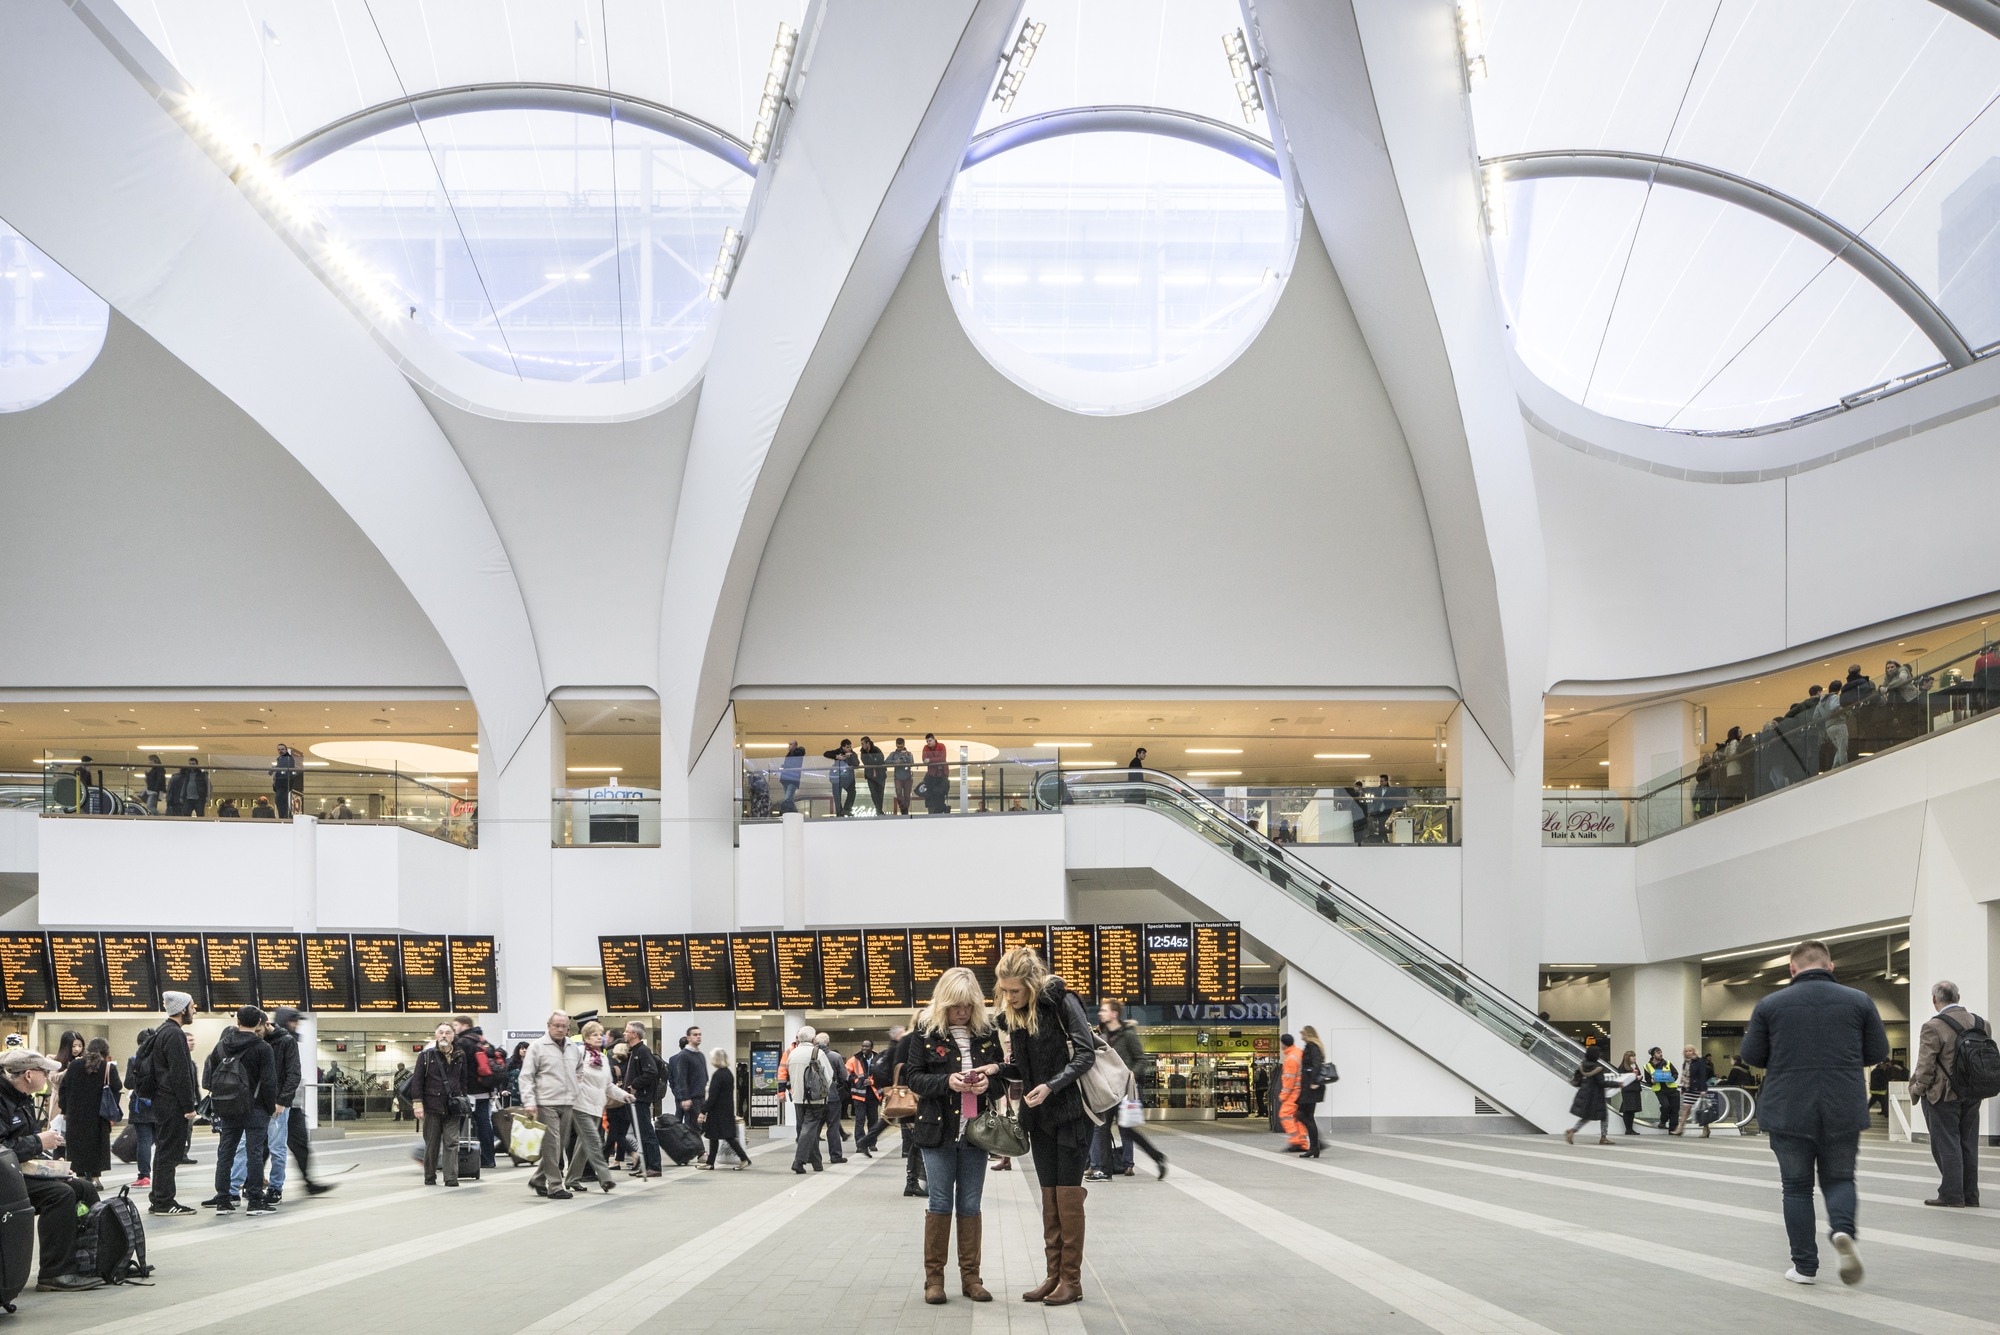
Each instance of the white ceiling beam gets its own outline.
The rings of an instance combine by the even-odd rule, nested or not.
[[[688,766],[728,705],[745,611],[766,540],[798,465],[894,291],[967,146],[1019,9],[1021,0],[881,0],[871,4],[815,4],[800,39],[797,105],[775,158],[762,169],[740,268],[726,302],[701,393],[667,569],[661,636],[662,727]]]
[[[178,76],[115,7],[97,0],[20,0],[0,7],[0,215],[244,411],[302,464],[375,544],[436,627],[476,702],[486,734],[511,753],[542,705],[544,688],[526,608],[502,541],[462,463],[408,381],[358,317],[317,278],[160,102],[155,89]],[[288,515],[272,514],[265,532],[233,536],[263,597],[309,599],[321,572],[287,566]],[[87,442],[78,443],[79,485],[90,467]]]

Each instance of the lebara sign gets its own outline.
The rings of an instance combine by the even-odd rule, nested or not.
[[[1544,845],[1579,844],[1622,844],[1627,842],[1626,819],[1627,804],[1619,800],[1544,798],[1541,827]]]

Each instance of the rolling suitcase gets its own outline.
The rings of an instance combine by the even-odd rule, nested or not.
[[[13,1151],[0,1148],[0,1309],[14,1313],[14,1300],[29,1283],[33,1272],[33,1255],[36,1239],[35,1215],[25,1189],[25,1181]]]
[[[478,1180],[481,1175],[481,1149],[471,1114],[460,1117],[457,1175],[460,1182]]]
[[[669,1157],[676,1166],[684,1166],[702,1152],[702,1143],[697,1133],[672,1116],[663,1116],[656,1121],[655,1128],[660,1150]]]

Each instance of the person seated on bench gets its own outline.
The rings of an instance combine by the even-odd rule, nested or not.
[[[55,1060],[28,1049],[15,1049],[0,1058],[0,1144],[12,1151],[23,1167],[27,1195],[37,1217],[41,1258],[35,1287],[38,1292],[74,1292],[100,1287],[99,1278],[69,1273],[76,1246],[79,1209],[96,1203],[100,1195],[88,1182],[66,1175],[39,1175],[38,1170],[56,1167],[48,1154],[63,1144],[63,1134],[43,1129],[34,1107],[34,1098],[48,1088],[50,1075],[60,1069]]]

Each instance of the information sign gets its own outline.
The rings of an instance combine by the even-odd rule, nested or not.
[[[953,931],[949,929],[911,929],[909,933],[913,1003],[917,1005],[927,1004],[932,996],[937,979],[956,963]]]
[[[108,932],[102,934],[103,954],[107,983],[108,1009],[115,1012],[150,1012],[159,1009],[160,999],[155,975],[150,935],[144,932]]]
[[[640,1014],[650,1010],[646,979],[646,960],[642,938],[638,936],[599,937],[600,955],[607,1011],[614,1014]]]
[[[250,934],[220,933],[203,933],[203,951],[207,969],[209,1004],[215,1010],[234,1011],[244,1006],[256,1006],[258,995],[255,973],[254,941]]]
[[[352,939],[355,980],[356,1008],[359,1012],[393,1012],[402,1010],[400,955],[397,936],[389,935],[369,935],[355,934]]]
[[[738,1010],[766,1010],[779,1009],[777,973],[772,933],[729,933],[729,942],[734,981],[734,1008]]]
[[[49,932],[48,936],[50,964],[56,1010],[70,1012],[83,1011],[96,1012],[110,1009],[100,940],[95,932]]]
[[[690,1009],[696,1011],[716,1010],[725,1011],[735,1009],[735,991],[729,937],[723,933],[689,934],[686,939],[690,987]]]
[[[208,1010],[210,1005],[205,954],[201,936],[196,933],[154,933],[152,938],[155,968],[162,1000],[166,991],[181,992],[191,997],[198,1010]]]
[[[486,936],[455,936],[448,937],[451,987],[451,1010],[473,1016],[496,1014],[499,1009],[494,937]]]
[[[1190,970],[1192,951],[1192,929],[1188,923],[1147,923],[1145,927],[1145,972],[1144,1001],[1150,1005],[1179,1005],[1191,1001]]]
[[[1140,924],[1102,925],[1097,926],[1097,976],[1099,1001],[1113,999],[1130,1004],[1140,1003],[1142,992],[1141,958],[1143,933]]]
[[[299,937],[295,935],[260,934],[254,937],[260,999],[259,1004],[267,1013],[281,1006],[303,1009],[307,1002],[304,965]]]
[[[1240,928],[1236,923],[1194,923],[1193,988],[1196,999],[1204,1003],[1233,1003],[1240,1000]]]
[[[906,929],[867,929],[863,934],[868,1003],[870,1008],[907,1010],[915,1007],[912,990],[910,935]]]
[[[994,997],[995,970],[1001,951],[1001,934],[998,927],[956,928],[955,935],[957,965],[971,971],[981,987],[981,995],[990,1000]]]
[[[649,935],[643,938],[646,975],[650,1010],[676,1012],[690,1009],[687,949],[684,938],[676,935]]]
[[[863,1009],[870,1003],[866,984],[862,933],[858,931],[827,931],[818,933],[821,1005],[828,1009]]]
[[[346,934],[309,934],[303,937],[303,952],[308,1008],[316,1012],[350,1012],[356,1010],[356,1000],[351,942]]]
[[[413,935],[400,937],[400,951],[405,1011],[413,1013],[442,1013],[448,1008],[449,999],[446,944],[444,936]]]
[[[817,934],[809,932],[796,933],[780,932],[775,935],[776,973],[780,1008],[789,1010],[818,1009],[821,1003],[819,944]]]
[[[27,1011],[45,1011],[53,1009],[53,996],[46,938],[40,932],[0,932],[0,978],[4,978],[5,1009],[10,1012]]]
[[[1097,999],[1098,987],[1094,962],[1095,930],[1089,926],[1051,925],[1050,930],[1050,949],[1049,960],[1052,972],[1062,979],[1069,990],[1087,998]]]

